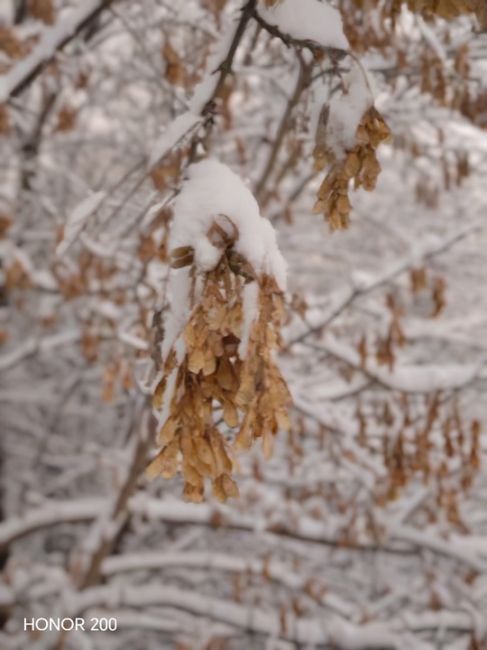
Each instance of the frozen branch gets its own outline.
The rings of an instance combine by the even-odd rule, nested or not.
[[[54,56],[60,50],[85,28],[91,24],[103,10],[107,8],[114,0],[83,0],[76,9],[71,10],[66,17],[61,19],[54,26],[45,28],[38,43],[30,54],[16,64],[4,75],[0,75],[0,103],[7,101],[10,97],[18,95],[34,80],[44,67]]]
[[[112,586],[90,589],[80,594],[71,602],[71,614],[75,615],[95,607],[132,607],[143,608],[153,606],[164,606],[171,607],[251,632],[282,639],[297,643],[328,644],[340,650],[402,650],[401,642],[397,635],[390,632],[387,625],[378,623],[356,626],[335,618],[319,619],[299,618],[292,611],[279,613],[262,607],[257,608],[225,600],[214,598],[192,591],[156,585],[134,586],[128,589]]]

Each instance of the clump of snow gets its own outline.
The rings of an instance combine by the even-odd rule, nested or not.
[[[170,249],[188,246],[195,248],[195,260],[197,268],[205,273],[216,266],[222,254],[221,250],[211,244],[206,236],[214,220],[220,215],[224,215],[236,228],[238,235],[234,248],[250,263],[257,274],[268,274],[275,278],[281,290],[286,290],[286,265],[279,251],[274,230],[269,222],[261,216],[258,204],[252,193],[237,174],[225,165],[211,158],[190,167],[187,180],[175,203],[173,223],[170,236]]]
[[[59,20],[53,25],[43,30],[39,40],[28,56],[22,59],[5,74],[0,76],[0,103],[6,102],[11,93],[40,65],[50,60],[55,54],[57,50],[83,23],[88,17],[102,5],[102,0],[84,0],[84,2],[78,3],[78,7],[71,9]]]
[[[279,29],[282,33],[298,40],[308,40],[326,48],[333,48],[349,51],[349,43],[344,33],[342,19],[339,11],[326,3],[315,0],[284,0],[273,7],[259,6],[259,13],[264,20]]]
[[[221,257],[221,250],[211,244],[211,242],[205,237],[198,240],[195,245],[194,259],[197,266],[200,270],[208,272],[215,268]]]
[[[374,103],[373,97],[365,70],[358,63],[354,63],[350,70],[343,78],[343,90],[339,91],[333,95],[328,104],[326,128],[326,145],[339,159],[343,157],[346,151],[352,149],[355,144],[357,129],[364,114]]]

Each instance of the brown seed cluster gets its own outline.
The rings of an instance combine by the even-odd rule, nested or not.
[[[444,509],[450,522],[461,527],[461,521],[457,507],[459,498],[470,489],[481,466],[480,457],[480,438],[481,426],[477,420],[464,421],[456,404],[450,413],[442,413],[440,395],[433,395],[428,400],[425,420],[415,424],[406,413],[404,424],[398,436],[392,441],[386,434],[383,439],[383,453],[384,463],[388,471],[388,481],[380,488],[378,500],[383,504],[397,498],[401,492],[410,482],[419,478],[426,484],[433,484],[437,506]],[[457,458],[461,458],[461,471],[453,471]],[[441,434],[435,436],[435,431]]]
[[[326,145],[326,141],[317,145],[314,152],[315,168],[318,172],[328,167],[328,172],[318,192],[318,198],[314,207],[314,212],[323,214],[328,222],[332,231],[348,228],[352,206],[349,197],[349,189],[350,181],[354,180],[355,189],[362,187],[368,191],[372,191],[375,187],[381,168],[376,153],[379,144],[390,138],[390,130],[380,114],[375,108],[371,107],[364,115],[357,129],[356,136],[356,143],[353,149],[346,152],[344,159],[338,159],[333,151]]]
[[[238,488],[232,476],[235,452],[250,449],[257,439],[262,439],[265,456],[270,456],[275,434],[289,425],[287,411],[290,400],[289,392],[274,359],[274,354],[280,342],[280,328],[283,316],[283,297],[274,278],[267,275],[257,275],[248,261],[235,251],[233,244],[238,235],[235,228],[235,237],[221,234],[222,256],[216,268],[204,274],[202,291],[194,302],[190,316],[182,334],[185,346],[184,359],[178,364],[174,348],[162,365],[162,377],[153,394],[153,408],[159,413],[170,398],[169,416],[158,434],[158,443],[163,447],[148,469],[149,475],[172,478],[181,470],[184,480],[184,496],[188,501],[201,502],[204,498],[205,480],[211,480],[214,497],[221,501],[238,496]],[[256,283],[257,301],[256,316],[247,333],[243,306],[245,289],[251,283]],[[191,276],[195,279],[194,253],[191,246],[173,250],[173,268],[191,267]],[[246,335],[248,339],[247,353],[240,356],[239,346]],[[215,242],[219,227],[215,222],[207,236]],[[175,376],[174,389],[167,395]]]

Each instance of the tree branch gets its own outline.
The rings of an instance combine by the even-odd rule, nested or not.
[[[101,564],[114,547],[121,531],[126,523],[130,515],[128,504],[138,480],[146,465],[148,452],[153,443],[154,425],[153,419],[147,410],[141,415],[141,409],[136,409],[133,426],[134,439],[130,441],[129,456],[129,463],[124,479],[113,496],[107,508],[102,511],[93,524],[91,531],[79,547],[73,552],[71,566],[79,590],[98,584],[101,577]]]
[[[261,205],[265,203],[264,194],[267,184],[272,173],[287,132],[288,132],[293,111],[299,102],[303,91],[309,86],[313,64],[308,64],[300,57],[300,68],[297,82],[293,93],[287,103],[278,128],[276,135],[273,140],[272,147],[266,164],[260,179],[256,184],[255,193],[257,199]]]
[[[84,29],[92,24],[97,18],[114,0],[84,0],[77,9],[71,11],[67,17],[58,21],[54,26],[45,28],[39,42],[30,54],[15,65],[4,75],[0,77],[0,103],[4,103],[10,98],[18,95],[26,89],[53,58],[58,51],[62,49]]]
[[[297,39],[288,34],[283,33],[278,27],[267,22],[255,8],[253,12],[253,17],[260,26],[272,36],[282,41],[286,47],[305,48],[310,50],[323,52],[329,56],[334,61],[338,61],[345,57],[345,56],[349,54],[349,51],[322,45],[312,40],[306,39]]]

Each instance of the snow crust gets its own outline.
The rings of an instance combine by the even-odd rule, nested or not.
[[[259,6],[259,13],[265,21],[279,29],[282,33],[287,34],[298,40],[307,40],[312,41],[323,47],[328,47],[343,50],[349,50],[349,44],[343,30],[342,18],[338,10],[323,2],[316,0],[285,0],[272,7]]]

